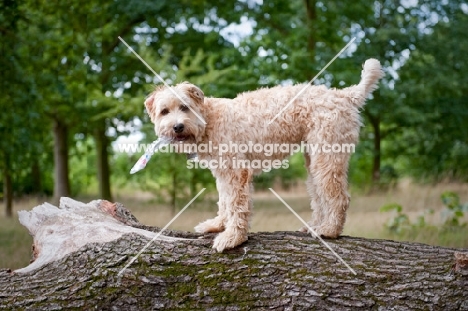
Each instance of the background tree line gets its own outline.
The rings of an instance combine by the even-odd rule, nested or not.
[[[385,68],[386,75],[379,90],[363,109],[364,125],[356,154],[352,158],[350,172],[351,183],[357,185],[385,185],[405,176],[424,181],[450,178],[466,182],[468,172],[467,97],[468,44],[465,33],[468,23],[468,4],[458,0],[439,1],[433,0],[328,1],[308,0],[280,1],[230,0],[216,1],[88,1],[0,0],[1,87],[0,106],[0,173],[6,214],[11,217],[13,198],[28,194],[53,195],[54,199],[94,191],[100,198],[111,199],[114,192],[124,188],[150,190],[174,205],[178,199],[190,195],[202,187],[215,188],[209,170],[186,170],[183,155],[159,154],[140,174],[129,176],[128,171],[140,155],[118,153],[112,146],[120,136],[142,132],[142,142],[150,142],[156,138],[143,106],[144,98],[159,81],[117,38],[122,36],[169,84],[187,80],[200,86],[207,96],[234,97],[237,93],[271,85],[309,81],[353,36],[358,40],[314,82],[340,88],[358,82],[361,64],[369,57],[379,58]],[[258,177],[258,187],[267,187],[279,181],[285,188],[303,177],[302,157],[295,155],[288,170],[277,170]]]

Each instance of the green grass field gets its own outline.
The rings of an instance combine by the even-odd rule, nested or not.
[[[343,235],[412,241],[435,245],[462,248],[468,248],[468,227],[449,230],[443,230],[439,229],[442,222],[441,212],[444,207],[439,197],[443,192],[448,190],[457,192],[460,196],[461,202],[468,202],[468,184],[443,184],[428,186],[421,186],[403,182],[395,189],[383,192],[368,194],[352,193],[352,201]],[[26,228],[22,227],[17,218],[17,210],[29,210],[44,201],[34,198],[21,200],[15,204],[15,217],[10,219],[0,216],[0,268],[9,268],[14,269],[26,266],[31,258],[31,250],[32,240]],[[303,225],[271,192],[255,193],[254,200],[254,213],[251,225],[251,231],[289,231],[296,230]],[[150,194],[125,194],[116,196],[115,200],[123,203],[144,224],[163,227],[174,216],[169,206],[158,203]],[[401,235],[391,234],[385,227],[385,223],[391,218],[393,214],[379,212],[379,207],[392,202],[402,205],[406,214],[413,220],[427,209],[433,209],[434,213],[425,219],[432,225],[416,230],[410,230]],[[172,224],[171,229],[192,231],[194,226],[200,222],[216,215],[215,194],[207,194],[192,205]],[[287,192],[278,192],[284,199],[304,220],[308,221],[311,216],[308,200],[305,189],[301,187]],[[76,198],[86,202],[96,198],[92,196],[86,198]],[[468,221],[467,214],[463,221]]]

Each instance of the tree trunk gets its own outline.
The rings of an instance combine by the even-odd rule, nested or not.
[[[0,271],[0,309],[20,309],[43,310],[73,308],[83,310],[93,309],[102,310],[248,310],[252,309],[303,310],[468,310],[468,255],[452,249],[421,244],[347,237],[326,241],[330,246],[357,274],[352,273],[319,241],[304,233],[290,232],[255,233],[249,235],[249,240],[237,248],[219,254],[212,250],[211,241],[214,235],[206,235],[202,240],[198,234],[169,231],[158,237],[155,233],[160,229],[142,226],[121,204],[104,201],[96,201],[86,204],[62,198],[60,209],[46,203],[30,212],[20,212],[20,221],[34,233],[34,262],[26,268],[13,272],[6,270]],[[149,245],[135,261],[130,262],[145,245]],[[172,239],[166,235],[182,237],[187,239]]]
[[[377,117],[376,120],[375,124],[373,124],[374,132],[374,150],[373,161],[372,176],[372,180],[374,184],[379,184],[380,182],[380,177],[381,155],[381,139],[380,122],[380,118]]]
[[[68,130],[67,125],[60,121],[61,120],[54,119],[53,129],[54,145],[54,197],[53,202],[58,202],[59,198],[65,196],[70,196],[69,168],[68,135]]]
[[[171,205],[172,215],[173,217],[176,213],[177,206],[176,203],[177,196],[176,198],[177,192],[177,173],[174,169],[174,171],[172,175],[172,179],[171,196]]]
[[[197,193],[197,184],[199,184],[198,171],[199,170],[192,170],[191,174],[192,173],[190,182],[189,187],[190,185],[190,190],[189,197],[194,198]],[[197,206],[197,202],[193,201],[195,202],[192,203],[195,208]]]
[[[3,200],[5,207],[5,215],[7,218],[11,218],[13,214],[13,189],[11,175],[11,170],[9,167],[9,161],[6,160],[4,164],[5,166],[3,172]]]
[[[309,27],[309,30],[307,38],[308,40],[307,45],[310,56],[311,61],[314,63],[316,62],[315,58],[316,34],[316,21],[317,17],[316,10],[316,0],[304,0],[307,15],[307,19]]]
[[[372,177],[372,181],[374,185],[378,185],[380,182],[380,176],[381,154],[381,141],[380,118],[377,116],[375,116],[368,112],[365,113],[369,120],[373,130],[374,136],[374,141],[373,139],[374,147],[373,154]]]
[[[102,121],[102,124],[97,125],[94,131],[94,137],[96,145],[97,161],[97,176],[99,187],[99,194],[102,199],[112,200],[111,188],[110,183],[110,176],[109,155],[108,151],[109,143],[108,139],[105,133],[106,130],[104,121]]]
[[[171,157],[171,187],[169,188],[170,194],[170,200],[172,217],[173,215],[174,217],[177,211],[177,206],[176,202],[177,200],[177,191],[179,190],[178,183],[178,176],[177,161],[176,157]]]
[[[32,192],[37,195],[39,195],[43,194],[42,187],[41,174],[39,162],[35,157],[30,161],[32,161],[31,170],[32,188]]]

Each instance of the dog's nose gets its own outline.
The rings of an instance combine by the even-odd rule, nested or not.
[[[174,125],[173,128],[174,132],[177,133],[181,133],[184,129],[184,124],[179,123],[179,124]]]

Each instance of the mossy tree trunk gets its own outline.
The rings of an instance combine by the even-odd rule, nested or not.
[[[355,271],[356,276],[345,266],[320,242],[308,235],[296,232],[252,233],[244,245],[223,253],[216,253],[211,248],[212,235],[202,238],[192,233],[169,231],[168,235],[188,238],[183,240],[155,240],[119,277],[119,271],[148,243],[149,238],[133,233],[105,243],[90,243],[33,271],[21,272],[0,271],[0,308],[42,310],[68,308],[108,310],[159,310],[174,309],[197,310],[248,310],[253,308],[281,310],[348,310],[352,309],[371,310],[468,310],[468,258],[463,251],[420,244],[347,237],[326,241]],[[120,205],[101,201],[98,205],[108,204],[100,210],[127,225],[150,231],[159,230],[141,225]],[[40,243],[37,236],[34,243],[38,254]],[[103,228],[101,218],[95,223]]]

